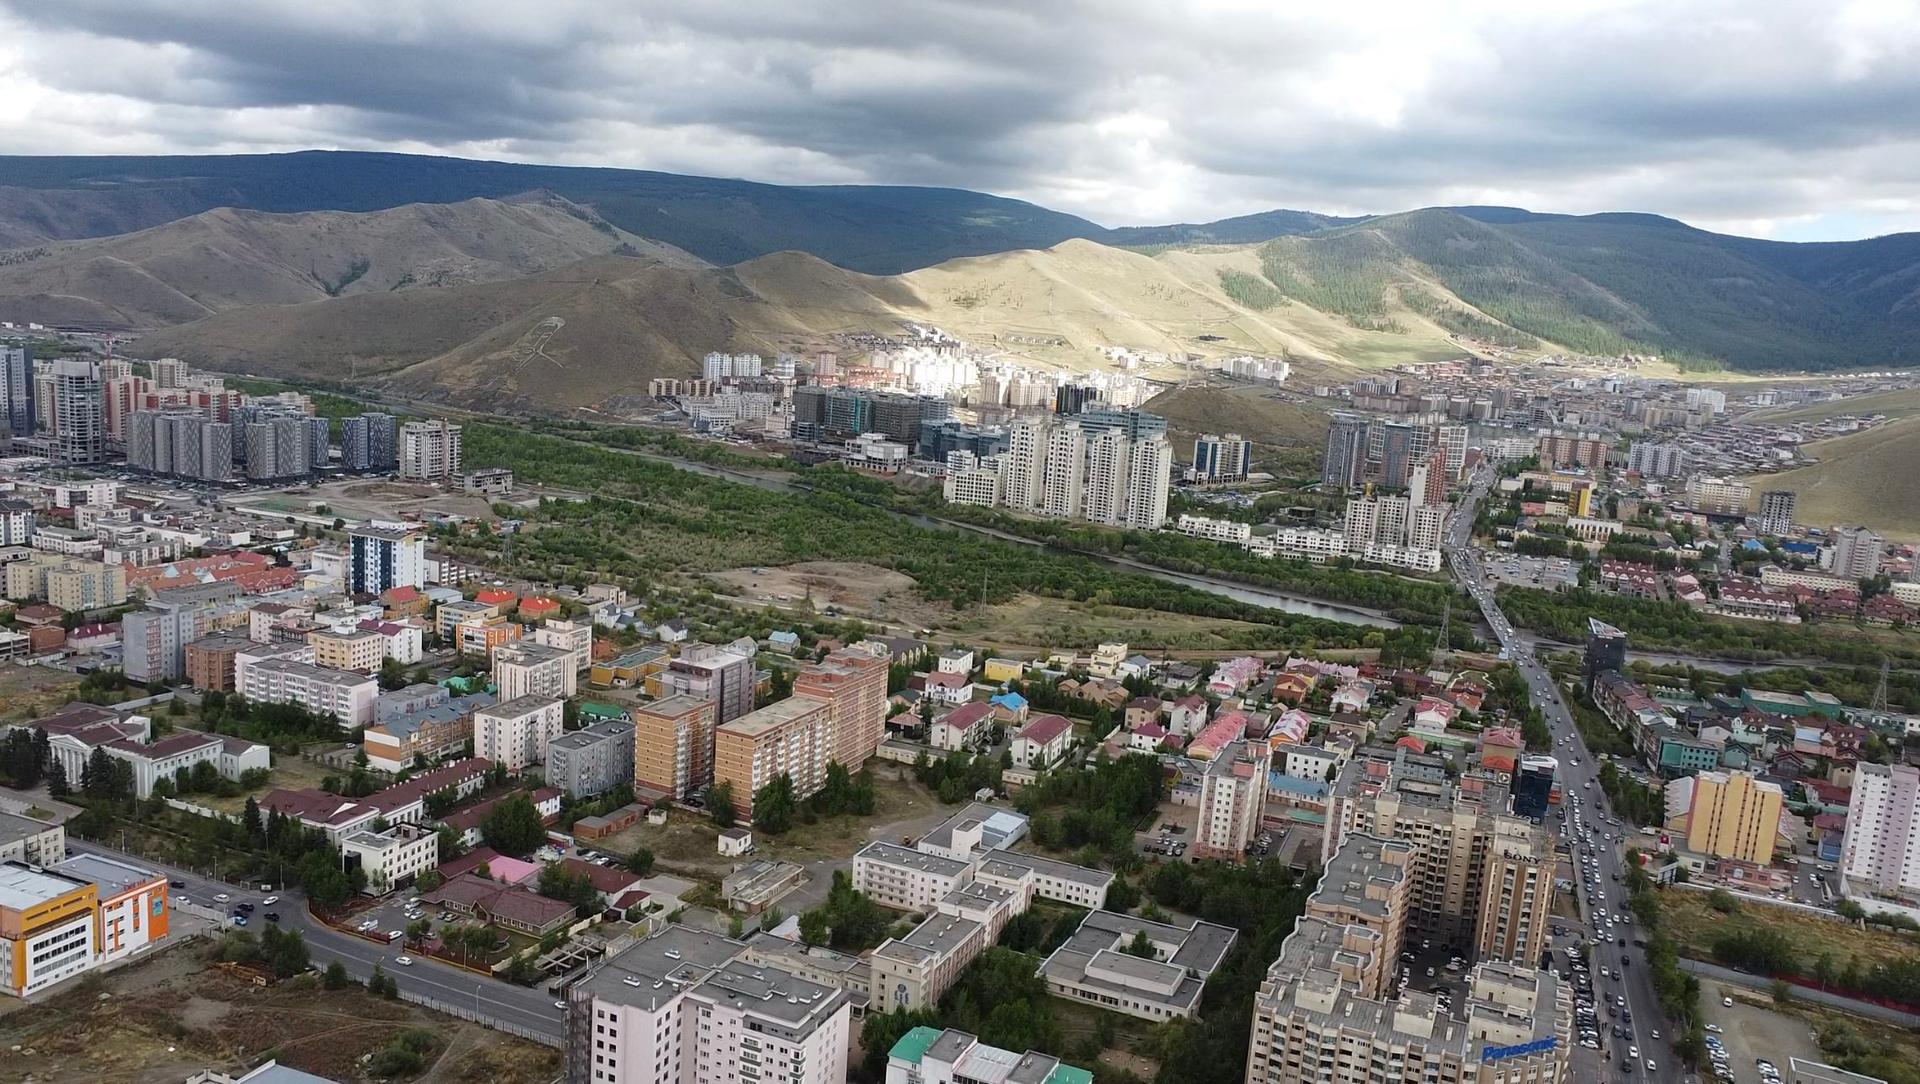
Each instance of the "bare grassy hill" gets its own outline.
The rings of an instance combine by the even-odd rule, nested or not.
[[[135,233],[92,240],[42,244],[0,252],[0,315],[9,319],[121,329],[142,329],[184,323],[245,306],[295,304],[326,299],[519,278],[604,253],[632,253],[691,268],[702,264],[679,250],[620,231],[591,212],[550,194],[537,193],[505,200],[479,199],[449,204],[414,204],[365,214],[333,211],[280,214],[220,208]]]

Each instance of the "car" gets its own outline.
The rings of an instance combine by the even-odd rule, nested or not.
[[[402,966],[410,966],[413,962],[410,956],[402,954],[395,958],[395,963]]]
[[[227,893],[217,893],[214,899],[218,902],[224,903],[229,901],[230,897]]]
[[[269,911],[264,914],[264,918],[271,923],[278,923],[280,918],[279,914],[277,912]]]
[[[174,896],[174,904],[177,906],[184,906],[190,903],[189,898],[183,895]]]
[[[1733,1006],[1733,999],[1729,996],[1723,996],[1722,1001],[1723,1007],[1727,1007],[1729,1008]]]
[[[568,1008],[568,1002],[561,1000],[557,1000],[553,1003],[555,1007],[563,1010]]]
[[[231,916],[231,921],[234,926],[245,927],[248,923],[247,915],[237,913]]]
[[[261,901],[264,905],[272,905],[278,903],[280,899],[280,897],[276,895],[269,895]]]
[[[1425,969],[1426,978],[1427,977],[1431,978],[1436,976],[1436,968],[1430,966]]]
[[[1656,1029],[1652,1029],[1650,1032],[1651,1039],[1656,1041],[1660,1039],[1660,1032]]]
[[[185,882],[181,880],[169,880],[169,886],[173,888],[185,888]]]
[[[1708,1033],[1717,1034],[1721,1033],[1723,1029],[1717,1024],[1710,1023],[1705,1026],[1705,1029]],[[1708,1040],[1709,1044],[1712,1045],[1716,1042],[1713,1040]]]
[[[1639,1059],[1639,1051],[1637,1045],[1630,1045],[1628,1049],[1628,1055],[1630,1059]]]
[[[1650,1074],[1654,1073],[1658,1070],[1655,1061],[1649,1058],[1645,1062],[1645,1069]]]

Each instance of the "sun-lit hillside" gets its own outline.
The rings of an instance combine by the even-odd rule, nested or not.
[[[1746,478],[1756,491],[1782,488],[1797,493],[1796,519],[1803,524],[1822,527],[1840,524],[1868,523],[1891,537],[1920,541],[1920,473],[1913,466],[1920,458],[1920,409],[1870,430],[1808,445],[1805,451],[1818,462],[1792,471]],[[1868,395],[1855,403],[1876,398]]]

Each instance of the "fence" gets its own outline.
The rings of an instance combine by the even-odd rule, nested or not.
[[[401,988],[398,995],[401,1000],[498,1031],[552,1047],[564,1050],[566,1045],[564,1035],[552,1035],[524,1025],[510,1023],[477,1011],[473,1006],[449,1003],[432,996]]]

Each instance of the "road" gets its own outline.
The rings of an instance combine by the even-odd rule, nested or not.
[[[364,981],[377,962],[403,992],[428,998],[547,1037],[553,1045],[559,1045],[565,1035],[564,1013],[545,992],[486,978],[424,958],[414,957],[411,965],[398,965],[395,959],[404,953],[398,944],[386,947],[329,928],[311,917],[299,891],[260,892],[258,884],[244,888],[90,842],[69,838],[70,850],[115,858],[164,873],[178,884],[169,891],[192,901],[227,911],[244,902],[256,905],[249,926],[264,924],[267,910],[279,914],[281,928],[300,931],[317,968],[338,960],[356,980]],[[281,897],[275,905],[266,905],[263,901],[272,894]],[[216,901],[218,894],[228,895],[227,901]]]
[[[1601,1049],[1576,1048],[1574,1080],[1611,1080],[1641,1084],[1684,1081],[1687,1077],[1667,1042],[1673,1038],[1653,990],[1644,952],[1632,944],[1640,932],[1620,919],[1626,915],[1625,844],[1635,827],[1617,819],[1597,781],[1598,771],[1547,668],[1534,656],[1531,642],[1517,635],[1501,610],[1470,537],[1476,509],[1496,476],[1484,466],[1473,478],[1452,519],[1445,545],[1448,567],[1474,599],[1489,628],[1525,680],[1552,733],[1559,762],[1558,778],[1565,796],[1557,815],[1546,819],[1550,830],[1558,829],[1574,859],[1575,891],[1582,936],[1592,944],[1593,1007]],[[1636,1046],[1639,1054],[1623,1069],[1629,1048]],[[1617,1009],[1607,996],[1620,999],[1625,1009]],[[1628,1034],[1616,1038],[1616,1025]]]

